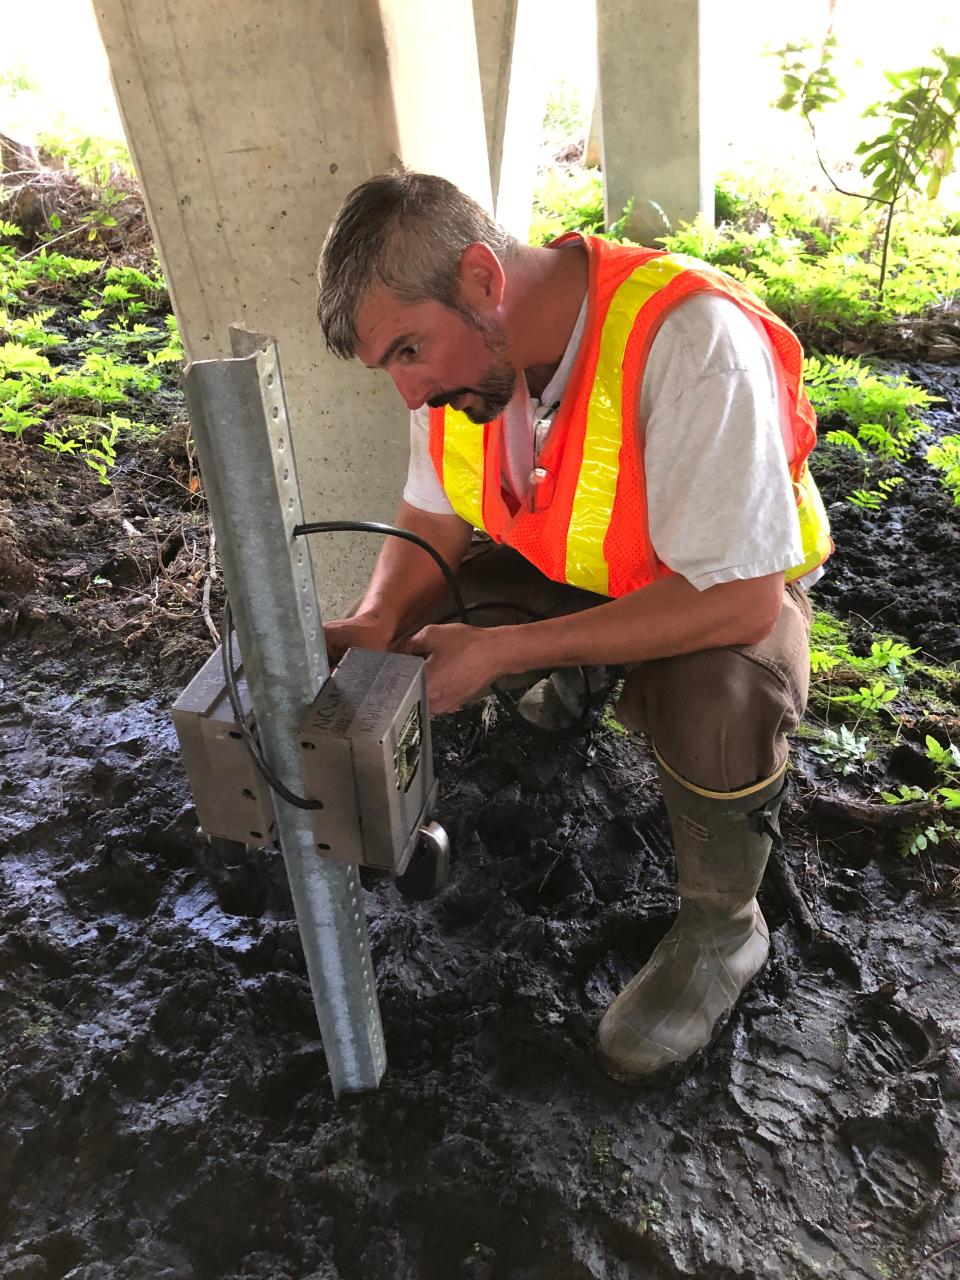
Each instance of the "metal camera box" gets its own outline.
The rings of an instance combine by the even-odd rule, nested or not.
[[[172,716],[180,744],[182,757],[192,790],[199,824],[206,834],[249,844],[270,844],[277,836],[271,789],[255,766],[229,703],[224,679],[222,650],[218,647],[173,705]],[[249,728],[253,723],[249,692],[239,664],[234,668],[239,698]]]
[[[405,870],[436,795],[422,658],[351,648],[338,665],[307,712],[299,731],[305,797],[319,801],[322,807],[309,810],[318,855],[338,861],[371,866],[400,874]],[[206,834],[249,844],[271,844],[277,833],[271,788],[256,767],[232,711],[223,676],[222,655],[219,647],[176,701],[172,713],[200,824]],[[237,689],[248,730],[255,731],[249,693],[239,665],[235,667]]]
[[[310,708],[302,724],[300,736],[306,792],[325,806],[311,814],[319,853],[331,858],[403,872],[417,843],[421,823],[425,822],[435,794],[429,718],[426,709],[426,685],[423,660],[413,656],[351,648],[344,656]]]

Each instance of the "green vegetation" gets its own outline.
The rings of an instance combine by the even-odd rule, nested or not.
[[[891,636],[874,637],[862,653],[855,649],[847,625],[827,612],[816,612],[811,633],[811,664],[813,675],[810,698],[811,750],[838,776],[869,775],[874,765],[879,767],[892,748],[919,723],[939,723],[943,736],[960,734],[960,725],[954,704],[960,685],[960,669],[955,665],[930,664],[918,656],[918,650]],[[947,843],[960,847],[960,830],[938,815],[960,809],[960,747],[948,738],[945,744],[928,732],[924,736],[926,757],[939,776],[938,784],[930,788],[903,784],[894,790],[880,790],[879,797],[885,804],[922,804],[924,818],[898,834],[897,847],[904,855],[921,853],[932,845]],[[829,724],[839,714],[854,713],[854,723]]]
[[[604,228],[603,178],[598,170],[571,166],[560,168],[548,168],[543,172],[534,197],[534,205],[529,238],[532,243],[546,243],[569,231],[581,231],[588,234],[600,233]]]
[[[921,678],[927,682],[931,668],[916,657],[918,651],[895,637],[881,636],[872,639],[866,652],[858,653],[851,641],[847,626],[828,612],[816,612],[811,632],[811,669],[815,678],[811,690],[811,708],[828,723],[837,707],[849,704],[858,714],[852,732],[864,721],[876,724],[882,711],[891,715],[906,707],[906,702],[892,705],[910,687],[918,687]]]
[[[123,142],[74,132],[55,134],[43,134],[39,140],[40,147],[44,153],[58,160],[89,187],[95,190],[106,187],[121,174],[131,178],[135,178],[135,170],[127,147]]]
[[[930,448],[926,456],[932,467],[939,472],[942,485],[951,496],[954,504],[960,506],[960,434],[942,438],[939,444]]]
[[[599,727],[604,731],[619,737],[629,736],[629,731],[615,715],[615,700],[611,700],[602,707],[598,720]]]
[[[821,700],[820,708],[828,721],[835,707],[848,703],[857,715],[854,731],[861,721],[875,722],[881,712],[894,711],[892,705],[906,685],[905,670],[910,670],[909,661],[918,651],[889,636],[873,640],[866,654],[855,654],[846,638],[818,642],[816,627],[811,639],[811,669],[815,676],[822,677],[815,691]]]
[[[877,753],[870,745],[868,737],[858,736],[847,725],[842,725],[839,730],[825,728],[818,743],[812,747],[813,752],[832,765],[841,776],[848,776],[863,770],[864,766],[877,759]]]
[[[818,469],[829,469],[832,462],[830,448],[852,453],[859,463],[864,486],[854,488],[846,496],[848,501],[868,511],[878,511],[904,479],[903,475],[889,474],[907,460],[918,436],[930,429],[918,414],[938,400],[906,377],[875,372],[858,359],[828,356],[807,358],[804,368],[805,387],[820,420],[822,445],[818,457]],[[844,426],[823,429],[824,425],[841,420]]]
[[[915,412],[930,407],[937,399],[902,375],[887,375],[873,371],[858,359],[826,355],[821,358],[811,356],[805,361],[804,372],[805,387],[819,418],[829,418],[839,414],[845,417],[856,434],[855,447],[868,446],[879,456],[899,459],[905,456],[907,444],[928,428]]]
[[[546,104],[540,132],[543,143],[548,150],[555,152],[564,147],[568,147],[578,139],[584,137],[589,123],[587,109],[578,93],[570,89],[566,83],[560,82],[551,90]]]
[[[960,747],[951,743],[945,746],[930,734],[925,740],[927,758],[931,761],[943,784],[928,790],[916,785],[900,785],[895,792],[883,791],[881,797],[885,803],[896,806],[907,803],[931,804],[944,812],[960,810]],[[918,853],[945,840],[957,840],[957,832],[941,817],[935,816],[932,821],[907,829],[898,840],[899,851],[906,856]]]
[[[879,510],[889,497],[894,489],[904,482],[904,478],[900,476],[882,478],[874,489],[860,488],[855,489],[847,496],[847,500],[865,510],[875,512]]]
[[[856,148],[865,190],[848,192],[821,166],[833,189],[823,194],[788,190],[779,173],[770,181],[759,178],[749,184],[722,179],[716,193],[716,228],[700,220],[676,227],[660,241],[666,248],[708,261],[742,280],[803,336],[825,346],[830,335],[863,339],[899,317],[920,315],[960,293],[960,218],[935,204],[942,177],[952,171],[960,113],[960,59],[938,47],[924,66],[887,74],[890,96],[868,108],[864,117],[880,126]],[[601,174],[574,167],[546,168],[536,198],[532,237],[538,243],[570,230],[601,231],[604,225]],[[830,34],[814,55],[808,44],[790,44],[779,52],[785,90],[776,105],[785,111],[800,110],[817,144],[814,117],[844,96],[830,66],[836,43]],[[558,99],[549,104],[546,123],[582,121],[581,106]],[[605,233],[617,238],[623,227],[609,227]],[[899,233],[891,235],[895,212]]]
[[[728,201],[734,218],[711,228],[700,219],[679,228],[661,241],[670,250],[686,253],[717,265],[743,282],[802,335],[825,343],[831,336],[863,338],[902,316],[920,315],[960,291],[960,219],[933,204],[922,202],[902,216],[899,237],[889,256],[883,298],[876,296],[881,273],[882,222],[875,210],[841,194],[770,194],[743,182]]]
[[[108,265],[103,259],[71,257],[42,246],[37,251],[17,252],[16,242],[22,239],[20,227],[6,221],[0,223],[0,430],[18,440],[27,436],[48,452],[82,461],[106,484],[124,437],[148,435],[157,429],[147,424],[155,397],[170,387],[172,370],[182,362],[183,350],[159,267],[150,274],[129,266]],[[138,318],[149,314],[159,321],[149,325]]]
[[[884,228],[879,210],[836,192],[812,193],[789,188],[779,177],[774,181],[723,178],[716,192],[717,226],[710,226],[701,219],[681,225],[659,242],[663,247],[713,264],[744,283],[809,342],[828,349],[844,339],[867,343],[900,317],[923,316],[960,293],[960,215],[922,199],[900,215],[898,236],[890,248],[883,297],[878,297]],[[540,244],[573,229],[595,234],[603,230],[602,180],[598,171],[573,167],[545,169],[537,190],[530,240]],[[616,225],[604,234],[620,239]]]
[[[932,64],[901,72],[884,73],[893,91],[888,98],[865,109],[864,119],[883,119],[882,131],[856,146],[862,177],[871,184],[869,192],[851,193],[841,188],[825,167],[817,147],[817,157],[822,170],[836,190],[883,208],[884,226],[877,293],[883,296],[895,212],[905,195],[925,193],[928,198],[936,198],[943,176],[953,171],[960,104],[960,59],[937,47],[931,54]],[[810,43],[790,44],[779,51],[785,91],[776,105],[785,110],[799,110],[808,125],[816,148],[816,130],[812,117],[844,95],[830,68],[837,41],[830,33],[821,46],[818,58],[810,66]]]
[[[21,93],[35,92],[37,87],[35,82],[31,80],[22,64],[16,67],[0,72],[0,93],[6,93],[13,97]]]

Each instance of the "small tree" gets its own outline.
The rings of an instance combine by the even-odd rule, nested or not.
[[[863,118],[883,120],[883,131],[857,145],[861,174],[873,184],[870,192],[854,192],[843,189],[828,171],[821,156],[813,116],[844,96],[831,67],[837,39],[830,32],[821,46],[816,64],[812,65],[810,43],[789,44],[775,54],[780,59],[784,92],[775,105],[784,111],[799,110],[811,132],[818,163],[833,187],[843,194],[879,204],[886,208],[878,294],[883,295],[894,214],[902,198],[910,192],[936,198],[943,177],[953,171],[960,110],[960,59],[939,47],[931,54],[936,63],[900,72],[884,72],[893,92],[885,101],[874,103],[865,110]]]

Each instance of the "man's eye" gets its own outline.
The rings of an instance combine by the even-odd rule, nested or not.
[[[405,361],[409,361],[415,359],[418,352],[418,347],[414,345],[402,347],[399,353],[400,358]]]

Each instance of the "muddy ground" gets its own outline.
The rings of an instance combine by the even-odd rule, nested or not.
[[[442,818],[456,840],[451,882],[433,901],[406,901],[388,880],[365,893],[390,1065],[380,1093],[334,1105],[280,859],[272,850],[215,849],[199,836],[168,713],[172,699],[212,648],[202,609],[209,568],[209,532],[182,429],[123,455],[113,485],[22,445],[0,444],[4,580],[0,604],[0,1276],[358,1280],[732,1280],[822,1277],[943,1280],[959,1274],[960,945],[956,858],[902,859],[876,831],[824,824],[813,802],[839,784],[802,748],[783,855],[760,891],[772,932],[772,958],[715,1045],[678,1080],[639,1092],[613,1084],[594,1067],[590,1046],[600,1012],[665,932],[676,903],[665,821],[646,747],[610,729],[551,749],[471,710],[435,726]],[[960,517],[919,462],[885,509],[873,517],[842,502],[844,476],[825,476],[839,549],[819,598],[950,660],[960,656]],[[927,366],[916,375],[947,398],[937,423],[957,430],[958,371]],[[221,597],[216,578],[208,586],[214,616]]]

